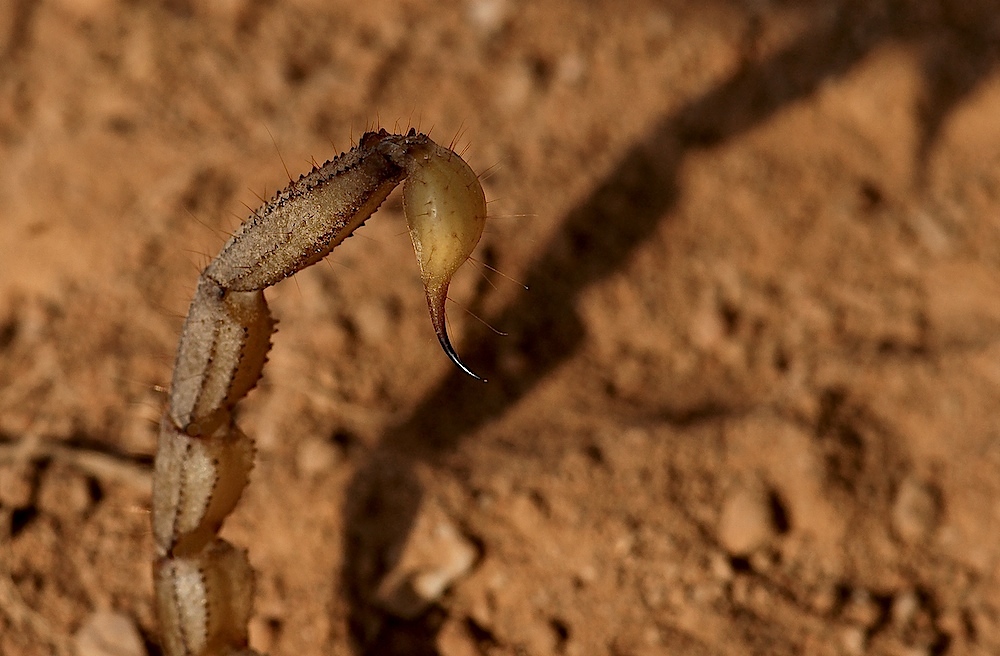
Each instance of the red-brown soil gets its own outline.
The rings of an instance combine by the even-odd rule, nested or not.
[[[9,0],[0,6],[0,655],[161,653],[151,597],[149,506],[152,456],[179,328],[199,272],[241,218],[287,181],[281,158],[294,176],[345,148],[368,126],[419,127],[444,143],[455,141],[484,178],[492,216],[477,257],[531,289],[467,265],[452,288],[451,327],[465,361],[491,381],[481,385],[454,370],[434,341],[397,197],[328,260],[268,292],[280,326],[262,383],[241,406],[240,424],[260,448],[250,486],[222,534],[248,550],[259,579],[251,643],[271,654],[505,655],[804,654],[1000,654],[1000,16],[993,0],[531,2],[520,0],[329,2],[322,0]],[[475,551],[475,564],[413,618],[386,601],[386,580],[427,534],[428,522],[451,526]],[[508,335],[499,336],[462,311],[463,306]],[[116,645],[95,648],[95,630]]]

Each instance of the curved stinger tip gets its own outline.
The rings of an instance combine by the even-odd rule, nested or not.
[[[438,335],[439,341],[443,350],[452,362],[462,371],[471,377],[484,383],[488,381],[475,373],[462,362],[450,341],[445,331],[441,331]]]

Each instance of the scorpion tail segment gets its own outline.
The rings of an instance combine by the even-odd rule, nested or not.
[[[201,552],[214,538],[223,522],[236,505],[247,483],[254,462],[254,444],[232,421],[209,436],[192,437],[173,425],[169,417],[164,417],[161,426],[153,490],[152,520],[158,555],[187,556]]]
[[[169,416],[172,422],[190,436],[209,435],[227,423],[230,409],[257,384],[265,363],[275,322],[271,317],[262,291],[228,291],[203,273],[182,331],[171,388]]]
[[[486,205],[484,192],[475,173],[457,154],[428,140],[412,145],[407,152],[407,177],[404,183],[403,202],[410,236],[419,265],[434,329],[445,352],[458,367],[477,380],[482,380],[460,361],[448,338],[445,319],[445,303],[449,284],[455,272],[469,257],[481,238],[486,218]]]
[[[218,531],[239,500],[253,464],[254,445],[233,423],[234,406],[257,384],[266,360],[275,323],[268,310],[263,289],[318,261],[365,220],[404,177],[404,209],[422,277],[433,327],[446,354],[462,371],[480,380],[458,357],[447,334],[445,307],[449,284],[455,272],[467,260],[481,237],[486,217],[485,197],[476,175],[457,154],[414,132],[401,137],[381,131],[364,135],[358,147],[298,180],[253,214],[203,272],[181,336],[167,411],[161,421],[161,433],[155,462],[152,520],[157,556],[154,572],[157,614],[162,625],[164,656],[260,656],[248,647],[248,622],[252,613],[253,575],[246,553],[217,537]]]
[[[164,653],[168,656],[247,653],[248,633],[247,627],[252,611],[254,576],[245,552],[220,539],[215,539],[200,553],[190,557],[161,559],[154,564],[154,583],[159,617],[164,629]]]

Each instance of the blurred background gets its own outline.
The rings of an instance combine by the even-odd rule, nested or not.
[[[331,258],[267,292],[279,329],[263,381],[240,406],[240,425],[258,444],[257,467],[222,535],[248,550],[259,577],[250,642],[270,654],[425,655],[883,654],[909,656],[1000,652],[1000,182],[1000,15],[990,0],[664,1],[389,0],[363,3],[317,0],[9,0],[0,7],[0,654],[9,655],[143,656],[161,654],[151,598],[149,506],[152,458],[179,330],[199,273],[242,219],[295,176],[351,146],[367,128],[419,129],[459,150],[484,179],[491,216],[475,262],[462,269],[451,289],[450,326],[460,354],[488,385],[455,372],[433,337],[397,194]]]

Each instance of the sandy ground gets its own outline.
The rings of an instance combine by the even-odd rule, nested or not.
[[[397,196],[331,258],[268,292],[281,327],[262,383],[241,406],[240,424],[260,448],[250,486],[222,534],[248,549],[259,578],[251,644],[272,654],[506,655],[813,654],[1000,654],[1000,19],[994,0],[668,1],[531,2],[524,0],[333,2],[321,0],[7,0],[0,10],[0,655],[130,656],[161,653],[151,597],[149,506],[152,456],[180,325],[199,271],[250,209],[296,175],[349,146],[367,127],[420,128],[446,144],[454,139],[484,178],[492,216],[477,258],[531,289],[470,265],[455,280],[450,312],[459,352],[491,382],[481,385],[456,372],[435,345]],[[420,586],[440,573],[443,591]]]

